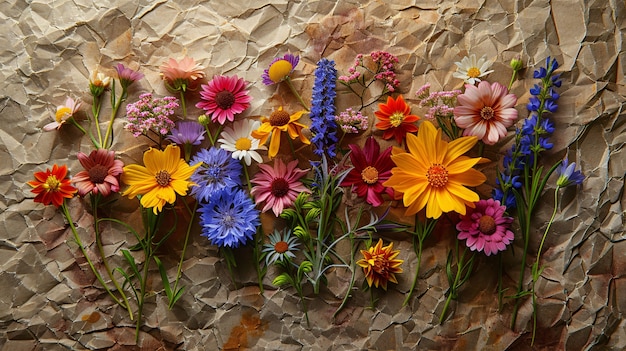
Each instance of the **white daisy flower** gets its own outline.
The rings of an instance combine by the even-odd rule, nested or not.
[[[453,77],[462,79],[466,82],[473,85],[474,85],[482,80],[478,79],[490,73],[494,71],[489,69],[492,63],[485,58],[487,57],[483,55],[480,59],[476,60],[475,54],[473,54],[468,57],[467,56],[462,59],[461,62],[455,62],[455,65],[457,65],[457,71],[453,73]]]
[[[259,145],[259,140],[251,136],[251,132],[258,129],[261,125],[260,121],[256,121],[248,119],[242,119],[234,122],[232,127],[226,127],[220,134],[221,138],[217,141],[221,143],[221,148],[231,152],[233,158],[241,160],[243,159],[246,165],[250,166],[252,158],[259,163],[263,162],[261,155],[255,150],[267,150],[267,147],[263,145]]]

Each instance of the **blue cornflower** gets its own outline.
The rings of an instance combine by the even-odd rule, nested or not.
[[[314,146],[314,153],[319,156],[325,155],[332,160],[336,155],[336,146],[338,141],[337,132],[338,127],[335,118],[335,104],[337,72],[335,68],[335,62],[325,58],[318,61],[318,65],[315,71],[315,81],[312,90],[312,98],[310,114],[311,124],[310,129],[313,135],[311,141]]]
[[[190,179],[198,185],[192,188],[191,193],[197,200],[208,202],[213,195],[222,192],[222,190],[242,186],[241,177],[243,169],[241,163],[233,159],[230,152],[220,148],[212,147],[209,149],[202,149],[190,160],[191,164],[202,163],[196,170]]]
[[[259,217],[260,213],[255,207],[255,205],[250,197],[244,190],[237,188],[227,188],[211,198],[210,203],[202,203],[198,211],[200,214],[200,223],[202,230],[201,234],[209,239],[211,243],[219,247],[225,247],[236,248],[252,240],[260,223]]]
[[[569,163],[567,157],[565,157],[560,166],[556,170],[558,178],[556,183],[558,187],[566,187],[572,185],[577,185],[582,183],[585,177],[579,170],[575,170],[576,166],[576,162]]]

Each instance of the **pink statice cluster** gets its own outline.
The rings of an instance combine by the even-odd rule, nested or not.
[[[431,84],[427,83],[416,92],[417,98],[421,107],[428,107],[428,112],[423,116],[429,120],[434,120],[438,117],[448,118],[452,118],[454,114],[454,108],[457,103],[457,96],[462,92],[459,90],[444,91],[434,92],[430,92]]]
[[[348,72],[350,75],[345,76],[347,75],[340,76],[339,75],[338,80],[347,83],[355,81],[361,76],[361,72],[357,70],[358,67],[362,67],[363,65],[363,54],[357,54],[353,66],[352,66],[348,68]]]
[[[385,83],[386,87],[389,92],[394,92],[400,83],[396,76],[394,65],[399,62],[396,56],[384,51],[376,51],[371,53],[371,57],[373,61],[377,64],[378,68],[378,72],[375,76],[376,79],[381,81]]]
[[[175,123],[169,118],[175,114],[175,110],[180,106],[177,98],[171,96],[167,96],[162,98],[154,98],[151,93],[145,93],[139,96],[139,100],[134,103],[130,103],[126,106],[127,122],[125,129],[130,132],[136,137],[147,134],[150,130],[162,136],[167,135],[171,129],[175,127]]]
[[[335,120],[345,134],[354,134],[367,130],[369,126],[369,122],[367,116],[363,116],[360,111],[357,111],[351,108],[349,108],[335,116]]]

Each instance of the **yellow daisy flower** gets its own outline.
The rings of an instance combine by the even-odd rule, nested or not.
[[[485,182],[487,176],[471,167],[481,162],[482,158],[470,158],[462,154],[468,151],[476,144],[478,139],[474,136],[461,137],[449,143],[441,138],[441,130],[428,121],[424,121],[421,125],[417,135],[407,134],[407,141],[408,152],[395,147],[391,157],[396,166],[391,170],[392,175],[383,185],[402,193],[407,216],[414,214],[426,207],[426,217],[437,219],[445,212],[454,211],[465,216],[466,207],[474,208],[474,202],[479,201],[479,195],[465,186],[475,187]]]
[[[271,158],[275,157],[279,151],[281,132],[287,131],[291,139],[299,138],[301,142],[308,145],[310,142],[306,136],[301,131],[308,126],[301,123],[297,122],[306,111],[302,110],[290,115],[281,106],[268,117],[263,117],[261,120],[262,124],[259,128],[251,133],[252,137],[259,139],[259,143],[263,145],[271,135],[269,150],[268,155]]]
[[[168,145],[163,151],[152,148],[145,152],[143,158],[144,166],[133,164],[124,167],[124,172],[121,176],[121,180],[129,186],[121,195],[130,197],[131,199],[141,194],[140,204],[145,208],[152,208],[155,215],[161,211],[163,207],[166,203],[174,203],[176,199],[176,194],[185,196],[190,186],[195,184],[188,180],[192,174],[202,163],[190,166],[180,157],[180,151],[177,145]]]

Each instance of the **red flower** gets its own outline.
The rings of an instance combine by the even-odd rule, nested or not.
[[[70,183],[70,179],[66,178],[67,174],[67,166],[64,165],[59,167],[55,163],[52,169],[48,169],[43,172],[37,172],[34,174],[35,180],[26,183],[34,188],[30,191],[36,195],[34,202],[39,202],[45,205],[53,204],[54,206],[59,207],[63,204],[65,198],[72,198],[77,191]]]
[[[123,173],[123,161],[115,159],[115,152],[104,149],[98,149],[92,151],[89,156],[81,152],[77,154],[78,159],[85,170],[80,172],[74,176],[73,181],[77,188],[80,196],[84,196],[89,193],[102,194],[105,198],[112,192],[118,192],[120,188],[119,183],[119,175]]]
[[[407,133],[412,133],[417,132],[418,128],[414,123],[420,119],[418,116],[410,114],[410,107],[405,102],[401,95],[395,100],[391,97],[387,97],[387,104],[379,103],[379,111],[375,112],[376,117],[381,121],[376,124],[377,129],[384,131],[383,135],[383,139],[388,140],[395,136],[396,141],[401,144],[405,138]]]
[[[380,206],[383,202],[382,194],[386,193],[392,197],[394,196],[394,192],[392,188],[383,186],[382,183],[391,177],[391,170],[394,166],[390,156],[392,148],[390,147],[380,153],[380,147],[377,141],[373,137],[369,137],[366,141],[365,145],[362,150],[356,145],[352,144],[348,145],[351,151],[349,155],[354,168],[348,174],[341,184],[341,186],[353,186],[353,191],[357,193],[359,197],[364,197],[368,203],[375,207]]]

